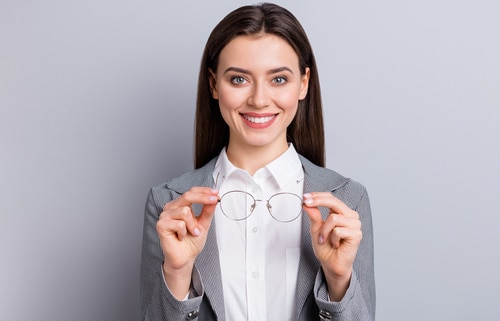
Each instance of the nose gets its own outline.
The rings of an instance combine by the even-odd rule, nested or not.
[[[258,82],[253,85],[252,90],[248,99],[248,105],[258,108],[263,108],[269,106],[270,102],[270,95],[269,88],[263,84]]]

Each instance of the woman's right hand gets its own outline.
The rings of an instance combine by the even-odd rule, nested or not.
[[[165,205],[156,225],[156,229],[159,236],[161,248],[164,256],[163,269],[165,280],[170,290],[174,296],[180,300],[184,298],[189,292],[191,281],[191,276],[195,260],[204,247],[209,229],[218,199],[218,191],[207,187],[193,187],[178,198],[170,202]],[[193,204],[202,204],[202,210],[199,216],[195,216],[192,207]]]

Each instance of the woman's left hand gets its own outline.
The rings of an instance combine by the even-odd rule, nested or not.
[[[313,250],[322,267],[328,286],[331,301],[340,301],[347,290],[352,273],[354,260],[360,243],[362,238],[361,221],[357,212],[351,209],[343,202],[328,192],[316,192],[304,194],[304,209],[311,221],[311,233]],[[329,209],[329,215],[324,221],[318,207],[325,207]]]

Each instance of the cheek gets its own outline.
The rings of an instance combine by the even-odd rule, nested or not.
[[[242,104],[245,100],[245,96],[241,89],[238,91],[239,90],[234,90],[234,88],[221,88],[219,91],[219,100],[218,98],[220,109],[221,107],[221,111],[223,110],[230,111],[235,109],[242,105]]]
[[[296,93],[292,93],[288,92],[289,93],[283,93],[276,97],[276,102],[282,109],[291,110],[296,109],[298,105],[299,99],[299,98]]]
[[[222,116],[226,123],[227,124],[229,124],[233,122],[231,120],[233,116],[234,118],[234,112],[237,108],[239,105],[238,101],[238,97],[231,92],[232,91],[219,90],[219,97],[218,102],[220,111]]]

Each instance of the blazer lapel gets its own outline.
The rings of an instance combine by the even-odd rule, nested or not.
[[[302,210],[302,232],[301,255],[299,263],[299,268],[297,284],[296,311],[296,315],[299,316],[304,305],[313,288],[316,275],[319,268],[319,263],[314,254],[312,247],[310,231],[310,221],[306,213]],[[314,185],[315,181],[311,178],[309,173],[304,168],[304,193],[306,193],[318,190]]]
[[[225,321],[225,310],[223,296],[222,280],[220,268],[219,254],[217,245],[217,241],[215,231],[215,221],[212,221],[212,223],[208,233],[207,240],[204,249],[198,257],[195,264],[201,274],[205,287],[205,293],[210,302],[211,305],[217,316],[218,320]]]
[[[212,222],[208,232],[206,243],[203,250],[196,259],[195,265],[201,275],[204,285],[205,294],[210,302],[210,304],[216,315],[218,320],[225,321],[225,309],[223,297],[222,277],[221,275],[219,255],[217,243],[215,220],[212,220]],[[205,179],[199,186],[213,186],[214,182],[212,174],[215,163],[215,158],[200,170],[200,179]],[[195,213],[201,213],[201,205],[198,204],[193,206]]]
[[[303,210],[302,217],[302,236],[301,255],[299,263],[299,272],[297,284],[296,311],[298,317],[308,297],[313,289],[315,281],[320,265],[313,251],[310,232],[310,221],[306,213]],[[327,191],[332,192],[350,180],[335,173],[334,175],[326,175],[325,169],[317,166],[313,164],[308,160],[300,156],[304,171],[304,193]],[[329,216],[327,208],[319,208],[323,218]]]

